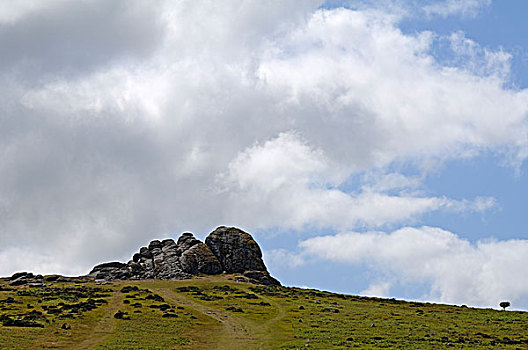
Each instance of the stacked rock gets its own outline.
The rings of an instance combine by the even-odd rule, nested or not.
[[[269,285],[281,285],[278,281],[270,276],[262,259],[262,253],[258,245],[251,235],[237,228],[221,226],[208,235],[204,243],[199,240],[191,233],[187,232],[182,234],[176,242],[170,238],[162,241],[154,240],[146,247],[142,247],[132,258],[128,263],[113,262],[96,265],[88,275],[98,280],[131,279],[188,279],[197,274],[244,273],[252,282]]]

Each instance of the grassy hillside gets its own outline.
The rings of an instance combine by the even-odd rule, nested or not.
[[[294,288],[271,288],[235,281],[235,276],[211,276],[183,281],[154,281],[118,282],[106,285],[96,285],[92,283],[58,283],[44,287],[9,287],[6,281],[0,282],[0,349],[68,348],[83,349],[293,349],[300,348],[327,349],[369,349],[392,348],[419,349],[458,348],[485,349],[528,349],[528,313],[502,311],[400,301],[391,299],[367,298]]]

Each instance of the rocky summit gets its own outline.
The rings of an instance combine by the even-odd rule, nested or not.
[[[234,227],[227,227],[221,226],[208,235],[204,243],[199,240],[191,233],[187,232],[182,234],[175,243],[173,239],[157,240],[150,242],[148,246],[140,248],[139,252],[134,254],[132,258],[128,263],[116,262],[103,263],[94,267],[89,275],[97,280],[109,280],[176,279],[187,279],[199,274],[242,273],[250,282],[267,285],[280,285],[279,281],[271,277],[262,259],[262,253],[259,246],[250,234]]]

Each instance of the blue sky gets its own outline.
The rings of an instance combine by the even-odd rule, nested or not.
[[[464,232],[465,236],[472,240],[484,237],[517,238],[527,238],[528,214],[528,187],[527,166],[525,161],[518,169],[502,165],[502,159],[491,154],[486,154],[475,159],[447,163],[440,173],[428,179],[426,185],[435,193],[443,193],[449,196],[474,196],[480,194],[494,196],[499,204],[499,208],[482,217],[472,217],[430,218],[433,225],[440,225],[457,232]],[[522,89],[528,87],[528,37],[526,33],[528,29],[524,14],[528,11],[528,4],[521,0],[512,1],[494,1],[484,7],[474,16],[451,16],[447,18],[423,19],[415,17],[403,22],[401,27],[404,32],[429,30],[444,36],[455,31],[463,31],[467,37],[490,49],[500,48],[512,54],[509,81],[512,87]]]
[[[453,231],[463,233],[470,241],[484,237],[515,238],[527,238],[528,214],[528,179],[527,174],[528,168],[525,161],[517,168],[505,165],[501,158],[490,152],[471,159],[455,161],[445,164],[440,172],[428,178],[425,184],[433,193],[457,197],[484,195],[492,196],[498,200],[498,208],[483,216],[463,217],[431,217],[426,221],[436,226],[441,226]],[[482,6],[477,13],[470,16],[460,15],[433,18],[411,17],[401,23],[400,28],[407,33],[426,30],[445,36],[457,31],[465,32],[466,37],[477,42],[482,46],[494,50],[501,49],[511,54],[511,72],[506,83],[511,89],[523,89],[528,87],[528,37],[526,33],[528,29],[524,14],[528,11],[528,4],[521,0],[512,1],[494,1]],[[437,59],[442,60],[442,51]]]
[[[474,242],[484,239],[527,239],[528,213],[528,185],[526,173],[528,169],[525,162],[520,169],[500,165],[501,161],[489,154],[474,159],[453,161],[444,164],[441,170],[430,176],[424,182],[424,187],[431,195],[444,195],[454,199],[469,198],[482,195],[495,197],[497,206],[485,213],[470,213],[458,214],[438,212],[425,215],[412,224],[439,227],[452,232],[456,232],[469,241]],[[298,269],[288,269],[283,266],[276,266],[282,279],[290,279],[296,286],[311,286],[322,289],[346,293],[357,293],[367,288],[370,280],[376,277],[366,265],[358,264],[341,266],[327,263],[309,265],[306,270]],[[428,286],[419,283],[399,285],[393,288],[388,296],[401,298],[426,299],[423,295]],[[290,232],[293,237],[276,235],[266,236],[262,240],[263,246],[272,249],[290,247],[302,238]],[[310,233],[314,236],[332,233],[335,230],[311,229]],[[518,308],[525,309],[525,305],[519,305]],[[523,278],[521,269],[519,278]]]
[[[494,307],[503,299],[511,300],[512,308],[525,309],[528,302],[528,279],[522,278],[528,259],[527,205],[528,185],[528,29],[523,17],[528,7],[525,1],[460,0],[416,1],[285,1],[269,2],[230,0],[220,2],[184,1],[82,1],[72,2],[27,0],[1,3],[0,19],[0,276],[27,269],[39,273],[85,274],[97,263],[113,260],[125,261],[146,242],[190,231],[202,239],[218,225],[238,226],[252,233],[262,246],[268,269],[286,285],[306,286],[348,293]]]
[[[471,242],[487,239],[496,239],[500,240],[528,238],[528,200],[528,168],[525,161],[517,165],[506,164],[502,156],[490,151],[484,151],[475,157],[445,161],[436,171],[426,175],[423,184],[423,190],[430,195],[443,196],[458,199],[486,196],[492,197],[497,201],[494,207],[484,213],[464,213],[434,212],[426,214],[415,221],[413,225],[424,225],[438,227],[454,232]],[[398,25],[402,32],[412,35],[427,30],[442,38],[456,32],[463,32],[466,38],[473,40],[483,47],[492,50],[503,50],[511,54],[511,71],[504,84],[513,90],[526,88],[528,83],[528,38],[525,34],[528,29],[524,16],[528,8],[526,1],[494,1],[479,7],[476,12],[466,13],[457,13],[447,16],[421,16],[413,13],[415,4],[407,3],[412,8],[411,13],[404,17]],[[358,292],[367,288],[369,279],[375,278],[368,266],[357,264],[337,267],[333,264],[310,264],[308,272],[300,270],[285,270],[280,273],[298,285],[310,285],[342,292]],[[424,291],[428,289],[426,283],[399,284],[392,288],[390,296],[424,298]],[[452,64],[454,53],[442,42],[430,52],[437,61],[444,64]],[[264,244],[272,248],[292,246],[291,240],[278,240],[275,236]],[[349,8],[363,8],[356,3],[344,2],[329,2],[324,7],[330,9],[342,6]],[[311,229],[318,234],[333,233],[336,231]],[[405,172],[416,175],[417,170],[411,166]],[[361,181],[359,176],[350,181],[356,183]],[[517,305],[524,309],[526,305]],[[354,190],[352,185],[348,190]]]
[[[476,15],[470,17],[466,16],[450,16],[446,18],[418,18],[414,17],[402,23],[401,28],[404,32],[410,32],[426,30],[434,31],[440,35],[446,35],[454,31],[462,30],[470,38],[476,41],[481,45],[492,48],[502,48],[506,51],[512,53],[511,67],[512,71],[511,83],[520,88],[526,88],[528,81],[528,57],[526,51],[528,44],[528,37],[524,34],[527,26],[524,15],[528,9],[528,4],[521,0],[513,0],[511,1],[494,1],[480,9]]]
[[[493,196],[498,202],[497,208],[483,215],[457,216],[434,216],[427,218],[427,222],[457,232],[463,232],[465,237],[473,241],[487,237],[496,237],[505,239],[518,238],[527,238],[525,228],[528,224],[528,218],[526,214],[528,207],[526,200],[528,193],[528,185],[526,173],[528,169],[525,162],[517,175],[517,170],[510,167],[501,166],[500,161],[491,156],[484,156],[473,160],[452,162],[446,165],[439,174],[433,176],[426,182],[426,186],[434,193],[442,193],[449,196],[470,197],[478,195]]]

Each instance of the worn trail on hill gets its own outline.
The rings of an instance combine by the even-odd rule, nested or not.
[[[113,315],[117,312],[120,306],[123,299],[121,293],[115,292],[109,301],[106,312],[102,317],[89,335],[90,336],[80,343],[75,345],[75,348],[80,349],[93,349],[104,342],[113,332],[115,327]]]
[[[262,324],[230,313],[226,311],[214,308],[201,304],[190,299],[167,288],[155,290],[167,300],[180,304],[193,309],[220,322],[223,329],[218,339],[211,339],[210,345],[218,349],[249,349],[247,348],[255,349],[266,348],[266,339],[271,335],[268,331],[269,327],[285,315],[285,311],[275,303],[267,298],[262,298],[278,309],[278,315]]]

